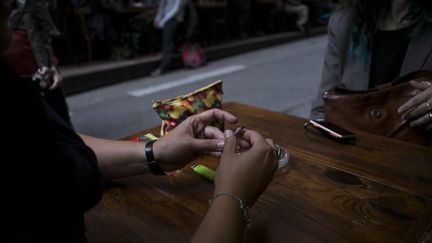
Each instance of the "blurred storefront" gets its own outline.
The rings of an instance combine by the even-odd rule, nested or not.
[[[161,46],[161,31],[153,26],[153,20],[157,12],[159,0],[51,0],[52,4],[51,15],[62,35],[53,42],[54,51],[61,61],[61,65],[91,62],[101,60],[121,60],[159,53]],[[212,46],[246,38],[275,34],[288,31],[303,31],[306,36],[309,29],[325,25],[324,17],[337,6],[335,1],[305,0],[301,1],[283,0],[193,0],[197,10],[199,23],[192,38],[206,48]],[[289,1],[308,6],[308,20],[304,29],[299,29],[296,25],[297,15],[285,10]],[[186,31],[188,23],[188,12],[186,15],[182,30]],[[179,34],[178,47],[184,41]]]

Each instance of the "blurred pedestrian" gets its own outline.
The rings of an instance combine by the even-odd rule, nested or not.
[[[192,12],[187,16],[196,17],[195,8],[192,0],[160,0],[158,11],[154,21],[154,26],[159,29],[162,29],[162,59],[161,63],[157,69],[150,74],[153,76],[158,76],[162,74],[166,71],[170,64],[172,59],[172,53],[174,52],[175,48],[177,33],[181,24],[185,21],[186,11],[188,10]],[[194,27],[187,28],[186,38],[189,38],[193,33],[197,20],[188,21],[189,25]]]
[[[296,23],[295,23],[297,28],[300,32],[305,33],[307,30],[307,25],[309,18],[309,7],[301,2],[300,0],[284,0],[283,9],[286,13],[290,14],[294,14],[298,17],[296,19]]]
[[[58,69],[58,61],[53,52],[51,44],[52,38],[59,35],[59,33],[49,14],[49,3],[45,0],[16,0],[17,8],[12,13],[9,19],[9,23],[10,27],[13,31],[13,43],[6,57],[11,67],[23,77],[33,76],[36,85],[38,85],[44,95],[46,100],[59,115],[66,121],[71,124],[69,116],[69,112],[62,87],[63,78]]]

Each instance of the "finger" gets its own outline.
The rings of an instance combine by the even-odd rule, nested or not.
[[[405,103],[399,107],[398,112],[400,114],[402,114],[406,112],[424,102],[427,101],[428,97],[432,95],[432,89],[428,89],[424,91],[417,95],[416,95],[409,100]]]
[[[243,149],[250,149],[252,146],[249,142],[241,137],[239,137],[238,140],[239,147]]]
[[[219,121],[225,121],[233,124],[237,122],[237,118],[233,115],[227,112],[220,109],[212,109],[198,114],[196,115],[199,120],[205,124],[209,124],[214,121],[216,120]]]
[[[38,71],[41,75],[45,75],[48,71],[48,67],[44,66],[40,68],[39,69]]]
[[[423,103],[408,111],[402,115],[402,120],[411,120],[411,119],[419,117],[423,115],[432,109],[432,105],[431,103],[432,99],[429,99],[429,100]]]
[[[52,72],[49,68],[45,67],[43,67],[40,69],[40,73],[43,79],[48,82],[49,81],[51,80],[52,76]]]
[[[422,91],[427,89],[432,86],[432,81],[416,81],[414,80],[409,83],[415,88]]]
[[[273,151],[273,154],[277,159],[278,155],[278,150],[276,146],[276,145],[272,139],[270,139],[268,138],[264,140],[272,147]]]
[[[53,83],[50,87],[50,90],[52,90],[58,87],[59,87],[63,80],[62,76],[58,74],[55,74],[53,77]]]
[[[51,90],[52,90],[58,87],[60,83],[58,80],[58,79],[53,78],[53,81],[49,88]]]
[[[432,122],[432,113],[428,113],[411,122],[410,125],[411,127],[415,127],[425,125]]]
[[[205,151],[210,152],[218,152],[223,150],[225,145],[225,141],[224,140],[210,139],[193,139],[191,143],[192,145],[193,150],[201,154]]]
[[[272,139],[267,138],[266,141],[272,148],[273,152],[273,161],[274,165],[273,170],[274,173],[277,169],[279,165],[279,158],[280,160],[279,155],[278,148],[276,148],[276,144],[274,143]]]
[[[220,158],[222,154],[222,152],[212,152],[206,151],[202,154],[214,157]]]
[[[233,154],[236,152],[237,148],[237,137],[232,134],[234,133],[230,130],[226,130],[224,134],[225,134],[225,145],[223,149],[224,153]]]
[[[268,138],[264,140],[274,149],[276,148],[274,141],[271,139]]]
[[[243,133],[245,128],[246,127],[242,126],[238,128],[234,131],[234,133],[237,138],[238,146],[242,149],[248,149],[252,147],[252,145],[248,142],[250,141],[245,140],[242,136]]]
[[[224,133],[219,129],[215,127],[211,126],[206,126],[204,132],[206,138],[215,139],[224,140]]]
[[[258,133],[254,131],[247,129],[245,129],[242,135],[242,138],[249,142],[251,145],[253,147],[258,144],[265,142],[264,138]]]

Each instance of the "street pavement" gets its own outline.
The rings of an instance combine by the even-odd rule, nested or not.
[[[152,101],[166,99],[185,94],[219,79],[223,80],[223,102],[234,101],[252,105],[275,111],[302,117],[308,117],[311,102],[315,97],[320,80],[324,51],[327,41],[326,36],[319,36],[255,51],[212,62],[201,68],[192,70],[184,69],[174,71],[158,77],[145,77],[73,95],[67,97],[73,123],[77,132],[95,136],[114,139],[121,138],[141,130],[160,125],[160,119],[152,109]]]

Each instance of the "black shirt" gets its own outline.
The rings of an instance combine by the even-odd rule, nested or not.
[[[408,27],[392,31],[387,31],[379,30],[373,40],[373,46],[369,88],[373,88],[379,85],[392,81],[398,77],[410,42],[411,41],[410,34],[413,27]]]
[[[95,154],[80,138],[69,125],[60,118],[44,101],[28,79],[20,79],[0,60],[1,85],[2,93],[0,100],[2,115],[1,123],[2,145],[2,160],[0,164],[0,180],[2,187],[0,199],[0,207],[3,224],[1,237],[8,242],[86,242],[83,213],[100,201],[102,191],[101,182]]]

